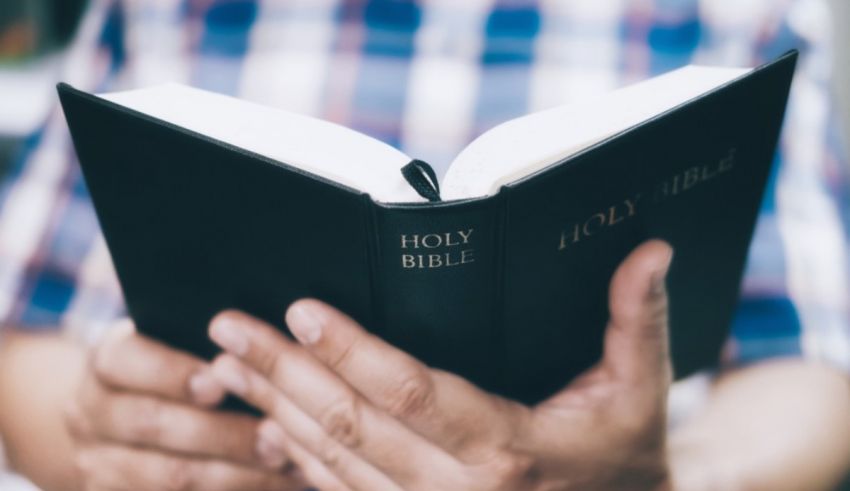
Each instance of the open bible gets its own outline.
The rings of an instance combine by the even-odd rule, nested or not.
[[[754,70],[689,66],[587,101],[535,113],[498,125],[469,143],[440,180],[428,165],[380,141],[332,123],[176,84],[93,96],[61,83],[58,90],[82,168],[131,313],[141,332],[207,358],[215,352],[204,331],[211,316],[224,308],[238,308],[280,325],[287,305],[299,297],[314,296],[341,308],[372,331],[433,366],[459,373],[486,389],[527,402],[537,401],[559,388],[599,358],[607,312],[607,285],[616,266],[638,243],[653,237],[669,241],[676,251],[669,279],[672,350],[677,375],[682,376],[715,363],[731,322],[744,263],[780,129],[796,58],[794,51]]]

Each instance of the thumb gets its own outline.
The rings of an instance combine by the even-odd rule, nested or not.
[[[612,278],[609,291],[609,321],[606,328],[603,358],[603,366],[618,380],[641,386],[648,384],[664,391],[670,382],[671,372],[669,354],[667,297],[665,281],[672,260],[673,250],[667,243],[659,240],[650,240],[637,247],[620,265]]]

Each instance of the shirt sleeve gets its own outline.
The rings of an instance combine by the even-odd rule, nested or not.
[[[25,330],[65,329],[88,338],[123,311],[120,292],[76,158],[64,118],[57,103],[44,126],[26,140],[0,187],[0,325]],[[65,56],[62,79],[78,87],[95,91],[113,77],[122,62],[122,15],[119,3],[111,0],[93,1],[82,21],[78,34]]]
[[[792,48],[800,49],[801,55],[790,98],[773,174],[766,191],[743,282],[741,301],[733,323],[731,339],[725,357],[727,363],[744,363],[774,356],[801,356],[826,362],[850,372],[850,316],[848,312],[850,268],[848,261],[848,230],[850,222],[850,180],[838,123],[839,117],[831,87],[832,48],[829,37],[830,18],[827,3],[818,1],[794,1],[783,16],[752,35],[758,40],[757,63],[769,60]]]

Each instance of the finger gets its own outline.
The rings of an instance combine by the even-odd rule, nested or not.
[[[260,441],[271,447],[279,447],[294,463],[298,472],[302,475],[307,484],[323,491],[351,491],[353,490],[337,477],[316,457],[310,453],[294,439],[287,437],[284,429],[274,419],[266,419],[259,427]],[[377,486],[375,489],[386,489]]]
[[[214,372],[229,389],[276,420],[291,437],[329,469],[339,479],[355,490],[394,489],[392,481],[404,488],[407,483],[421,482],[425,475],[450,473],[456,463],[441,450],[429,444],[385,413],[377,411],[307,353],[294,344],[279,357],[286,363],[276,363],[272,374],[262,374],[231,356],[218,358],[213,365]]]
[[[309,471],[314,485],[322,489],[335,480],[354,490],[399,490],[398,486],[388,477],[379,472],[375,467],[357,456],[341,442],[329,435],[325,428],[304,412],[265,378],[230,355],[225,355],[216,359],[213,368],[227,386],[236,388],[238,394],[248,402],[264,410],[276,424],[265,423],[260,429],[260,440],[264,447],[289,449],[293,445],[304,452],[298,459],[288,453],[302,471]],[[333,476],[333,480],[328,480],[325,471]],[[313,467],[305,470],[301,465],[309,465]]]
[[[96,348],[93,357],[93,371],[102,383],[117,389],[144,393],[205,406],[217,405],[223,399],[224,391],[210,374],[206,363],[191,355],[173,349],[136,333],[129,321],[114,329]]]
[[[527,410],[522,406],[487,394],[461,378],[445,372],[431,370],[413,357],[369,333],[351,318],[330,306],[314,299],[305,299],[294,303],[287,312],[287,324],[298,340],[316,357],[375,405],[398,419],[419,434],[464,461],[475,462],[481,449],[490,449],[508,444],[527,416]],[[260,332],[258,336],[268,336],[272,334]]]
[[[115,391],[93,385],[82,395],[83,412],[88,415],[85,424],[89,437],[124,444],[164,450],[196,457],[215,458],[251,465],[264,465],[269,468],[280,469],[286,464],[284,454],[272,459],[259,459],[257,436],[258,419],[249,415],[204,409],[149,396]]]
[[[667,297],[665,283],[666,275],[670,266],[673,252],[669,245],[659,240],[652,240],[641,245],[626,258],[616,271],[610,285],[609,301],[610,319],[606,329],[603,362],[616,378],[628,382],[633,386],[663,388],[669,385],[670,371],[667,305]]]
[[[107,489],[117,491],[154,491],[169,490],[192,491],[236,491],[301,490],[301,483],[291,475],[275,471],[263,471],[221,461],[185,458],[138,448],[105,445],[81,449],[77,455],[77,463],[84,480],[91,489]]]

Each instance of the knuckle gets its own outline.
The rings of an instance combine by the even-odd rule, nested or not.
[[[491,482],[490,489],[507,490],[511,490],[525,488],[536,481],[536,469],[534,465],[534,461],[530,456],[512,452],[503,452],[498,453],[486,466],[485,474],[490,478]]]
[[[425,414],[433,407],[434,394],[432,381],[423,371],[418,370],[404,377],[387,392],[386,399],[388,403],[387,411],[394,417],[405,419]]]
[[[163,491],[191,491],[193,482],[193,467],[191,463],[182,459],[170,458],[164,462],[161,472]]]
[[[331,439],[348,447],[357,447],[360,443],[360,416],[355,397],[349,396],[338,401],[328,407],[321,415],[319,419],[320,424],[327,434]]]
[[[357,348],[358,342],[356,338],[350,340],[342,346],[338,348],[337,352],[331,355],[328,364],[332,370],[337,371],[344,369],[345,366],[348,365],[352,355]]]
[[[316,455],[319,461],[328,469],[332,469],[337,473],[340,469],[341,463],[343,462],[342,447],[339,443],[332,439],[325,439],[319,446]]]

